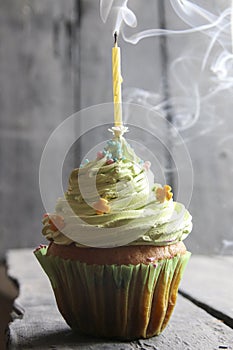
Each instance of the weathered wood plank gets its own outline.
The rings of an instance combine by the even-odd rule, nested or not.
[[[20,1],[10,0],[0,2],[0,73],[1,77],[0,92],[0,201],[1,210],[0,215],[1,226],[0,233],[1,245],[7,247],[33,246],[41,241],[39,233],[41,229],[40,217],[44,211],[41,201],[39,189],[39,166],[41,154],[48,138],[56,126],[73,112],[73,68],[69,54],[71,43],[69,34],[66,29],[66,25],[73,19],[72,14],[74,0],[64,1],[57,0],[41,1]],[[57,36],[55,28],[59,28]]]
[[[180,350],[198,350],[202,349],[209,350],[216,350],[221,348],[232,349],[233,339],[233,330],[226,326],[220,321],[212,317],[202,310],[190,302],[179,296],[176,308],[173,315],[170,323],[165,331],[159,337],[131,342],[115,342],[98,339],[87,338],[77,334],[73,334],[63,320],[56,308],[52,291],[46,276],[33,256],[31,250],[13,250],[9,252],[9,258],[10,270],[12,274],[17,275],[21,283],[21,292],[19,301],[25,308],[25,315],[23,320],[17,320],[11,325],[12,345],[12,349],[39,349],[43,350],[54,349],[84,349],[96,350],[103,349],[118,349],[127,350],[140,349],[169,350],[173,349]]]
[[[8,277],[7,273],[7,269],[5,265],[5,264],[0,261],[0,308],[1,312],[0,317],[0,348],[1,350],[5,350],[8,339],[8,327],[9,321],[10,323],[12,319],[11,314],[12,313],[14,300],[18,297],[18,286]]]
[[[213,309],[218,311],[232,319],[232,325],[233,323],[233,296],[232,292],[233,288],[233,281],[232,277],[233,265],[233,257],[211,256],[210,257],[194,255],[191,258],[187,267],[186,272],[181,284],[181,290],[196,300],[201,302]]]

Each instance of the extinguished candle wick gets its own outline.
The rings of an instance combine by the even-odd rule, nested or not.
[[[118,39],[118,35],[117,32],[114,32],[114,45],[117,46]]]

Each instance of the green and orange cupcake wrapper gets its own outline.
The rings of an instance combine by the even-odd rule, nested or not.
[[[187,263],[190,257],[190,252],[167,259],[159,260],[148,265],[143,264],[133,265],[89,265],[80,261],[68,260],[55,256],[47,256],[47,247],[42,247],[35,251],[35,255],[49,278],[54,292],[59,310],[69,326],[73,329],[92,336],[125,339],[147,338],[161,333],[168,323],[176,302],[178,287]]]

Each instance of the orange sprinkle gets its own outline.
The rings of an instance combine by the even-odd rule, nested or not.
[[[58,230],[62,230],[63,229],[65,225],[64,221],[64,217],[61,216],[56,214],[52,214],[54,215],[49,215],[49,219],[50,229],[55,232],[56,231]]]
[[[161,203],[162,203],[166,200],[168,201],[173,197],[173,193],[170,191],[172,190],[170,186],[168,185],[166,185],[162,188],[157,188],[155,192],[157,200]]]
[[[101,215],[103,215],[105,213],[109,213],[111,209],[110,205],[108,205],[108,200],[104,199],[105,198],[100,198],[98,201],[93,204],[93,208],[96,210],[96,214]]]

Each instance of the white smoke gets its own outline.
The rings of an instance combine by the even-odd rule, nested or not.
[[[140,99],[142,105],[146,105],[162,113],[172,113],[174,125],[185,135],[186,131],[194,127],[198,121],[201,126],[201,133],[204,134],[222,123],[216,103],[224,103],[219,101],[223,94],[225,101],[231,101],[233,84],[233,68],[232,37],[233,33],[232,24],[233,2],[224,0],[215,2],[215,4],[200,0],[193,1],[187,0],[169,0],[175,14],[179,19],[184,28],[179,30],[154,28],[137,31],[137,20],[136,15],[128,6],[128,0],[100,0],[100,10],[102,21],[111,23],[113,32],[117,31],[127,43],[136,44],[141,40],[150,37],[157,37],[162,35],[171,36],[190,35],[194,33],[203,35],[204,48],[201,52],[195,49],[195,42],[191,41],[189,52],[180,52],[180,56],[175,58],[169,67],[169,74],[172,85],[177,87],[178,93],[172,93],[167,101],[162,100],[160,95],[153,92],[138,89],[126,91],[126,102],[135,102]],[[200,134],[200,127],[197,132],[193,132],[194,137]],[[137,14],[139,23],[141,14]]]
[[[137,25],[137,20],[135,15],[127,6],[128,0],[100,0],[100,15],[103,22],[105,23],[109,17],[111,17],[113,25],[113,33],[117,32],[118,34],[120,31],[120,29],[123,23],[127,26],[134,27],[138,26]]]

